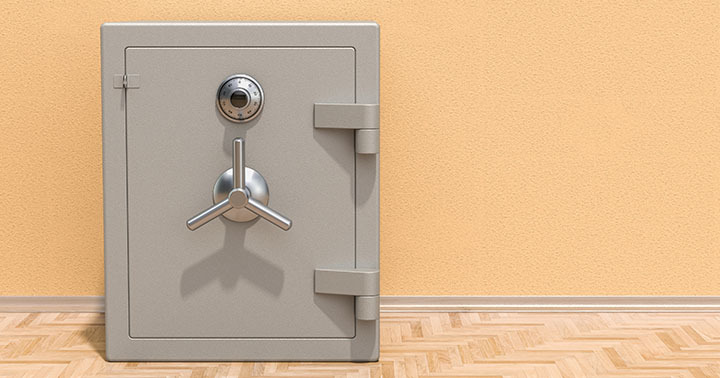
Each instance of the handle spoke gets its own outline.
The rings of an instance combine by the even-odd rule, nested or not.
[[[207,223],[215,218],[232,209],[232,205],[230,203],[228,198],[224,199],[224,200],[205,210],[194,217],[187,221],[187,227],[193,231]]]
[[[245,206],[247,209],[267,220],[273,224],[277,226],[286,231],[290,229],[292,225],[292,221],[281,214],[270,208],[264,205],[260,202],[252,198],[248,198],[248,202]]]
[[[244,138],[235,138],[233,142],[233,187],[239,189],[245,188],[245,159]]]

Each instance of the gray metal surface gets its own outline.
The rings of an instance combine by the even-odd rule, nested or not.
[[[379,295],[375,295],[371,296],[355,296],[356,319],[360,320],[369,321],[374,321],[379,320],[379,312],[380,304]]]
[[[314,289],[316,293],[362,296],[379,295],[379,269],[315,269],[315,287]]]
[[[129,74],[131,75],[123,74],[114,74],[113,77],[113,87],[118,89],[127,88],[140,88],[140,79],[139,75],[135,74]]]
[[[379,128],[379,104],[363,104],[317,103],[314,106],[314,128],[321,128],[356,129],[375,129]]]
[[[300,107],[302,95],[309,95],[308,102],[378,103],[378,28],[371,23],[133,23],[129,24],[105,24],[102,29],[103,86],[103,159],[104,163],[107,359],[115,360],[376,360],[378,355],[378,321],[356,320],[353,297],[314,293],[312,279],[314,268],[378,268],[378,155],[355,155],[352,130],[312,130],[312,103]],[[211,184],[230,162],[227,142],[240,135],[259,143],[248,146],[247,163],[262,172],[273,191],[273,203],[297,221],[292,230],[283,234],[266,222],[215,222],[194,233],[176,234],[178,224],[184,229],[185,215],[209,200]],[[262,82],[266,93],[266,108],[254,121],[241,125],[231,123],[215,110],[206,114],[206,103],[187,106],[192,92],[216,91],[224,75],[246,71]],[[142,85],[135,88],[114,89],[114,78],[117,74],[142,76]],[[161,100],[160,89],[178,85],[182,86],[158,108],[151,105]],[[270,111],[272,88],[275,104],[291,104],[280,112]],[[231,55],[244,54],[259,49],[255,60]],[[160,134],[176,136],[158,145]],[[309,93],[307,78],[320,78],[320,84],[312,81]],[[217,50],[234,50],[225,57]],[[170,168],[183,165],[182,173]],[[280,160],[277,151],[287,151]]]
[[[337,98],[347,102],[354,97],[354,51],[348,48],[218,48],[127,48],[126,59],[128,72],[140,72],[144,86],[127,93],[129,273],[130,277],[130,335],[136,337],[222,337],[267,338],[354,337],[354,312],[352,298],[313,295],[313,270],[319,266],[354,266],[355,184],[353,134],[339,130],[313,134],[312,113],[314,99]],[[214,221],[191,233],[184,225],[188,218],[210,204],[212,187],[219,172],[223,172],[232,160],[233,139],[246,138],[246,163],[262,174],[271,190],[270,204],[295,222],[291,231],[283,232],[264,220],[242,223]],[[219,117],[213,102],[217,83],[240,66],[264,84],[265,110],[252,122],[239,125]],[[274,218],[259,207],[248,203],[247,209]],[[167,99],[165,88],[175,85],[176,93]],[[180,88],[177,77],[185,77]],[[177,65],[167,65],[172,61],[184,62]],[[232,207],[244,206],[243,200]]]
[[[379,129],[359,129],[355,131],[355,145],[356,153],[361,154],[379,154],[380,150],[380,134]]]
[[[355,129],[355,149],[357,154],[378,154],[380,149],[379,142],[379,104],[341,103],[316,103],[314,107],[314,127],[320,129]]]

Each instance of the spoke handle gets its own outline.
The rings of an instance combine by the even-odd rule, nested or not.
[[[230,210],[234,208],[244,208],[259,216],[280,228],[286,231],[292,227],[292,221],[278,212],[266,206],[259,201],[251,197],[251,194],[246,187],[245,176],[245,146],[243,138],[235,138],[233,141],[233,170],[232,182],[234,190],[230,193],[236,192],[232,202],[229,196],[211,207],[205,210],[188,220],[186,224],[189,229],[193,231]]]

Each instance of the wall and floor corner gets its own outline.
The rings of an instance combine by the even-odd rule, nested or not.
[[[293,1],[243,5],[242,12],[221,1],[208,5],[186,1],[106,1],[29,3],[11,0],[2,3],[0,90],[0,173],[0,208],[7,222],[0,230],[0,296],[94,296],[103,295],[101,128],[99,27],[102,22],[138,20],[373,20],[381,24],[381,294],[385,296],[437,295],[442,296],[605,296],[709,296],[718,294],[720,259],[720,105],[720,6],[717,2],[589,3],[561,2],[519,5],[484,2],[437,3]]]

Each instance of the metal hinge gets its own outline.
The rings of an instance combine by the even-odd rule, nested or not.
[[[140,88],[140,74],[114,74],[113,77],[113,88],[122,89]]]
[[[316,103],[314,106],[314,127],[321,129],[325,128],[340,129],[350,129],[355,130],[355,143],[356,153],[363,154],[379,154],[379,104],[333,103]]]
[[[315,293],[320,294],[330,294],[354,296],[356,316],[358,320],[379,320],[379,270],[375,269],[315,269]]]

